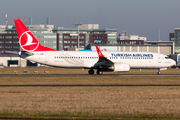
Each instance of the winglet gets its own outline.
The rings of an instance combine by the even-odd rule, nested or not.
[[[99,58],[104,58],[104,56],[100,50],[99,49],[97,45],[96,48]]]

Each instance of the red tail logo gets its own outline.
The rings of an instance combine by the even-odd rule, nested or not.
[[[16,29],[18,36],[21,49],[21,51],[32,51],[30,52],[37,51],[56,51],[56,50],[46,47],[42,46],[36,39],[32,34],[23,23],[20,19],[16,19],[14,20],[16,28]]]
[[[35,41],[33,38],[32,34],[28,31],[27,31],[22,34],[21,35],[19,39],[21,49],[25,50],[26,51],[34,51],[38,48],[39,44],[39,42]]]

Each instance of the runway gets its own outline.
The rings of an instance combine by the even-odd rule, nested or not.
[[[105,74],[101,75],[93,74],[95,75],[83,74],[0,74],[0,77],[66,77],[64,76],[70,77],[79,76],[84,77],[82,76],[91,77],[105,77],[103,76],[112,77],[149,77],[147,76],[152,77],[174,77],[172,76],[180,77],[180,74],[163,74],[159,75],[155,74]]]

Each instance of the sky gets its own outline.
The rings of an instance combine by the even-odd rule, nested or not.
[[[117,34],[121,33],[126,30],[129,35],[135,34],[143,37],[147,37],[147,41],[157,41],[159,38],[159,29],[160,31],[160,38],[164,41],[169,41],[169,33],[173,33],[175,28],[180,28],[180,0],[0,0],[0,24],[5,24],[5,15],[7,12],[8,20],[8,24],[14,25],[13,20],[21,16],[26,18],[22,18],[22,20],[25,24],[29,24],[29,17],[32,17],[33,21],[33,24],[46,24],[47,17],[51,18],[49,23],[55,25],[56,29],[58,27],[71,28],[75,28],[74,23],[81,22],[85,24],[99,24],[100,29],[117,29]]]

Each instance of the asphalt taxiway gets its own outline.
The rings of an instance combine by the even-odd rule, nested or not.
[[[24,77],[60,77],[65,76],[69,77],[76,76],[80,76],[95,77],[99,77],[103,76],[112,77],[133,77],[137,76],[142,77],[142,76],[146,77],[150,76],[148,77],[168,77],[172,76],[171,77],[173,76],[180,77],[180,74],[160,74],[162,75],[154,74],[104,74],[100,75],[94,74],[95,75],[83,74],[0,74],[0,77],[21,77],[19,76]]]

